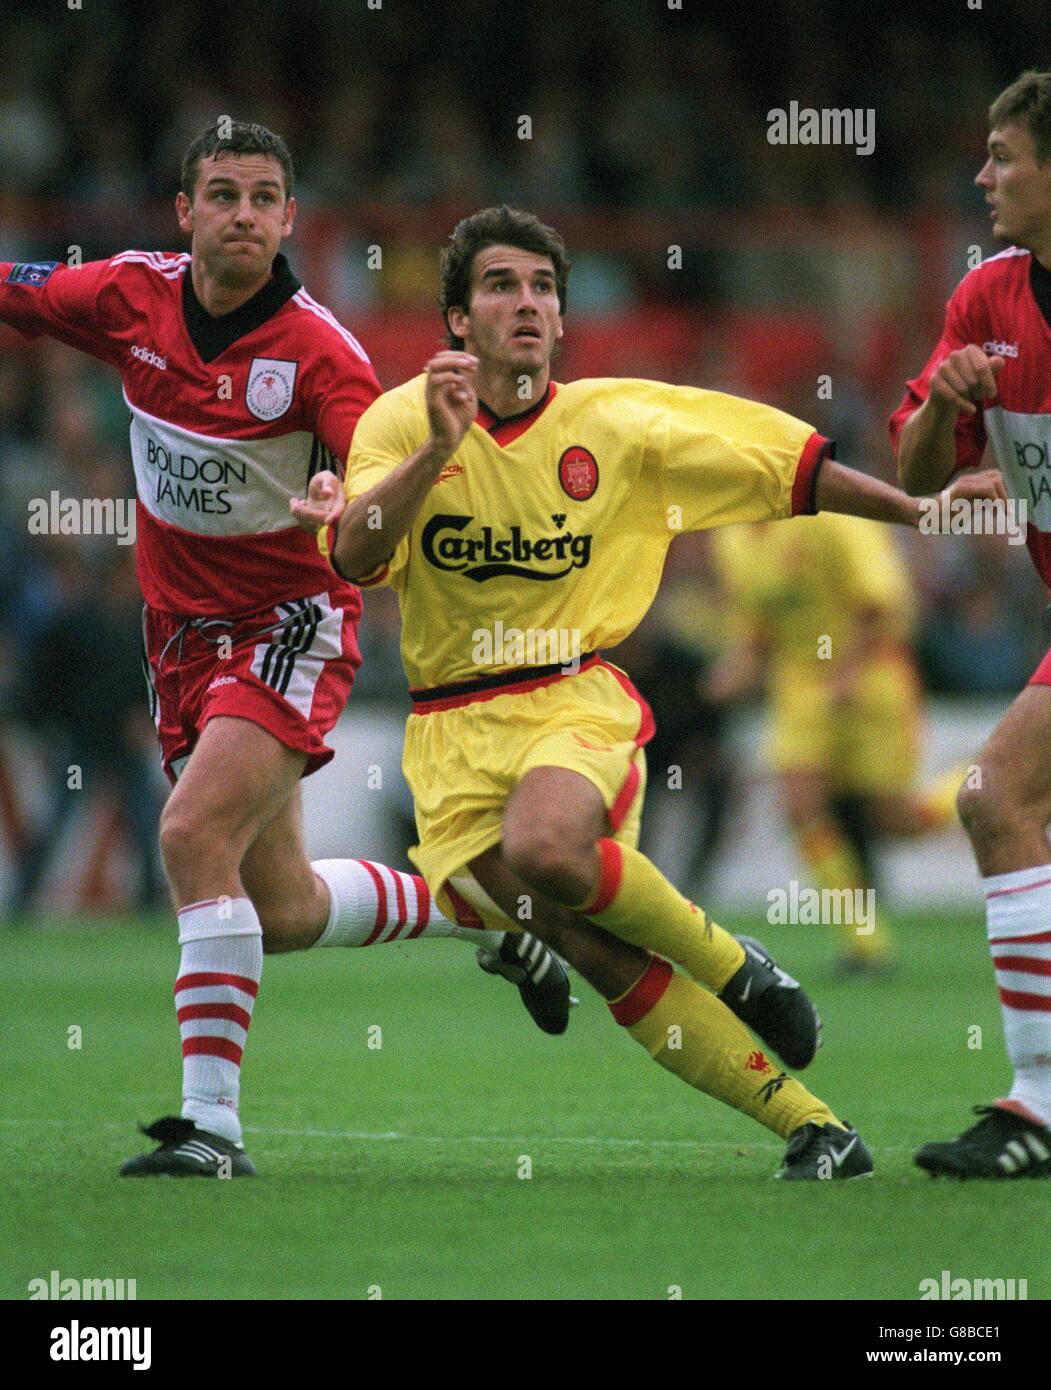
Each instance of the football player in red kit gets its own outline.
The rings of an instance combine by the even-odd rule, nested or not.
[[[538,941],[461,927],[436,911],[422,878],[358,859],[309,862],[303,843],[300,780],[333,757],[324,740],[348,698],[357,666],[361,592],[336,577],[309,536],[294,523],[289,505],[318,470],[343,467],[358,418],[381,392],[367,355],[352,334],[302,288],[279,249],[295,218],[292,163],[285,143],[262,126],[221,118],[190,145],[175,206],[181,230],[191,238],[190,254],[130,251],[87,264],[0,263],[0,319],[29,335],[47,334],[117,367],[131,418],[131,447],[137,490],[137,556],[152,711],[173,790],[161,818],[160,847],[178,913],[181,960],[174,990],[183,1051],[183,1111],[145,1130],[159,1147],[124,1164],[124,1175],[249,1175],[238,1110],[240,1065],[265,954],[322,945],[353,946],[426,935],[460,935],[488,947],[487,966],[517,983],[532,1015],[547,1032],[565,1029],[569,983],[558,960]]]
[[[941,488],[956,471],[977,467],[987,446],[1002,473],[1009,500],[1025,508],[1028,547],[1043,581],[1051,585],[1051,170],[1051,72],[1028,72],[1003,92],[989,108],[988,158],[976,179],[990,209],[993,236],[1013,244],[966,275],[950,298],[942,337],[920,376],[912,381],[890,424],[902,483],[914,495]],[[1047,835],[1051,814],[1051,653],[1047,654],[978,755],[982,779],[968,778],[957,803],[976,857],[986,901],[988,932],[1014,1081],[1008,1096],[978,1110],[979,1122],[952,1141],[925,1143],[915,1161],[933,1174],[996,1179],[1051,1175],[1051,859]]]

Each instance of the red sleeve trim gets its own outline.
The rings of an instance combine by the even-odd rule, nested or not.
[[[637,982],[620,999],[609,1002],[609,1007],[616,1022],[621,1026],[630,1028],[639,1022],[652,1010],[664,995],[674,973],[671,965],[659,956],[654,955],[648,968]]]
[[[816,513],[815,493],[818,469],[825,458],[831,456],[834,450],[833,442],[815,431],[806,442],[801,454],[792,488],[791,501],[791,516],[812,515]]]

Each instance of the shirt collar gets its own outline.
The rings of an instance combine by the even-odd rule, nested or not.
[[[555,390],[554,382],[549,380],[545,393],[540,399],[525,410],[509,416],[498,417],[486,403],[479,399],[479,407],[475,422],[491,434],[505,426],[519,424],[540,411],[550,402]]]
[[[195,295],[189,266],[184,274],[182,284],[182,303],[185,322],[193,345],[204,363],[212,361],[239,339],[258,328],[270,318],[301,288],[301,284],[292,272],[284,255],[279,253],[273,261],[271,278],[256,294],[232,312],[217,316],[210,315]]]

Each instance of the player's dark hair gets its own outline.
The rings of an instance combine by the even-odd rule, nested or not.
[[[533,214],[502,205],[484,209],[458,222],[441,254],[441,287],[439,303],[446,326],[446,340],[453,349],[461,349],[464,343],[449,328],[448,311],[452,306],[468,310],[473,262],[480,251],[491,245],[508,245],[551,259],[561,314],[566,310],[568,277],[571,267],[562,237]]]
[[[1038,162],[1042,165],[1051,155],[1051,71],[1027,70],[994,100],[989,109],[990,129],[996,129],[1012,123],[1024,125],[1032,139]]]
[[[189,146],[182,163],[180,181],[181,190],[192,200],[201,161],[223,151],[239,154],[260,154],[275,160],[281,167],[283,173],[286,199],[292,196],[294,184],[294,169],[290,153],[284,140],[261,124],[233,120],[228,117],[219,117],[214,123],[199,134]]]

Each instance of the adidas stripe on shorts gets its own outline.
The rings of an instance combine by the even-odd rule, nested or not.
[[[357,641],[360,595],[348,603],[345,585],[337,595],[325,591],[231,620],[223,618],[191,619],[146,607],[143,614],[143,651],[151,714],[160,739],[164,769],[173,783],[178,778],[207,722],[217,716],[238,717],[265,729],[287,747],[307,754],[306,776],[328,763],[334,752],[323,741],[346,705],[361,658]]]

